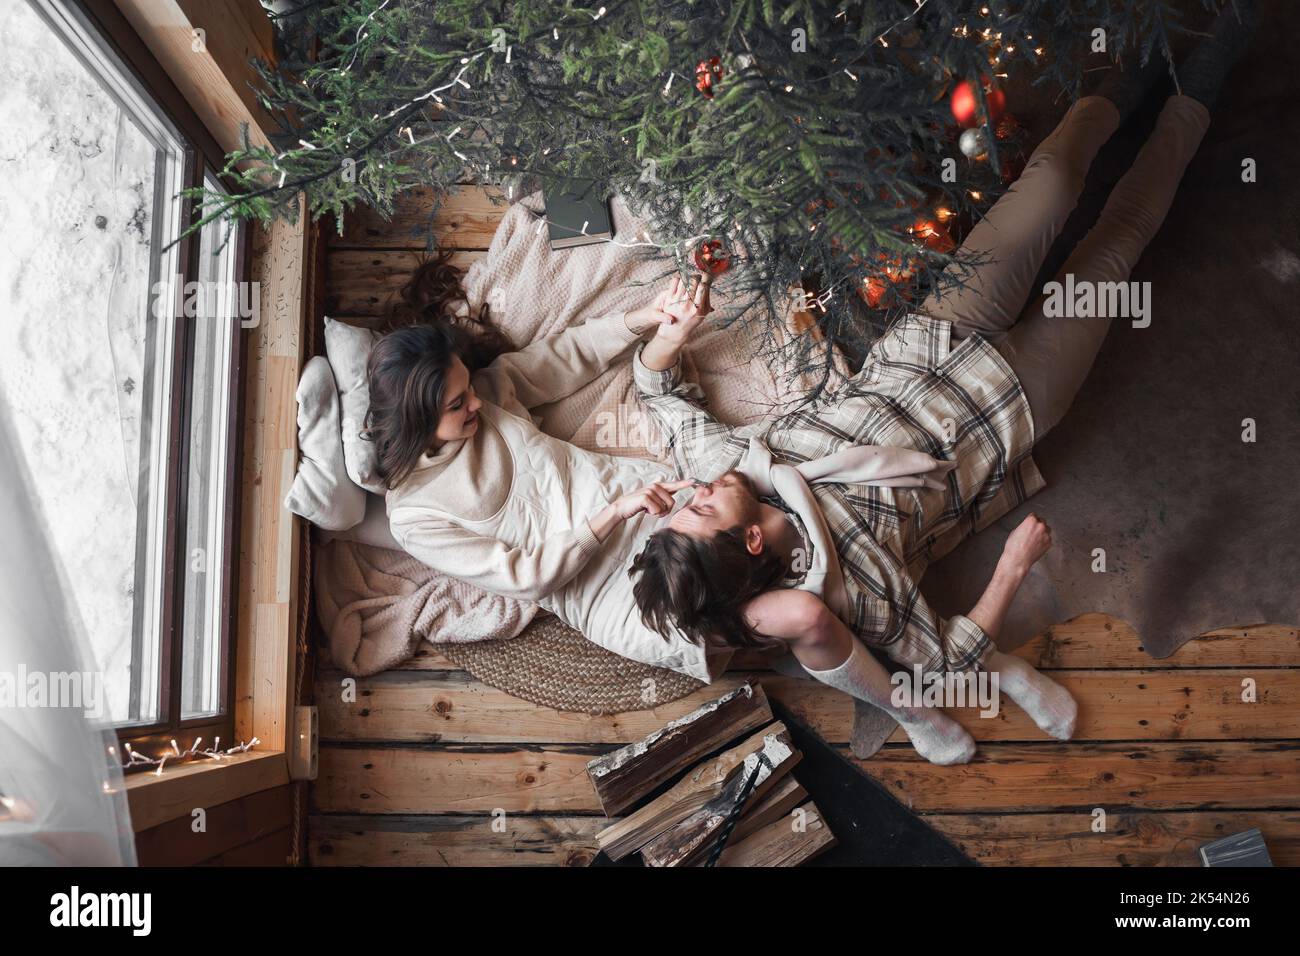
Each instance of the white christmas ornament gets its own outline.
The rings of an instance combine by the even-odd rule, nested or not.
[[[983,128],[977,127],[964,130],[959,139],[959,148],[966,157],[973,159],[982,159],[988,153],[988,140],[987,135]]]

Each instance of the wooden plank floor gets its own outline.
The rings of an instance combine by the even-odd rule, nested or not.
[[[1125,623],[1099,615],[1086,615],[1049,631],[1017,652],[1072,690],[1082,710],[1076,739],[1064,744],[1049,739],[1009,700],[995,718],[980,718],[975,709],[949,711],[979,742],[979,755],[965,767],[933,767],[917,756],[900,730],[861,768],[979,862],[997,865],[1197,865],[1197,845],[1251,827],[1261,827],[1276,865],[1300,865],[1300,629],[1277,626],[1221,630],[1191,642],[1163,662],[1148,658]],[[832,688],[766,671],[760,658],[688,698],[648,711],[601,717],[555,711],[520,700],[478,682],[428,646],[402,668],[359,681],[355,703],[342,702],[342,672],[321,670],[316,681],[321,733],[320,774],[310,791],[309,858],[314,865],[585,865],[595,855],[595,834],[607,823],[584,772],[588,759],[647,734],[745,679],[755,679],[849,759],[852,701]],[[433,237],[464,265],[484,255],[503,209],[484,191],[466,187],[436,210],[427,194],[415,195],[388,224],[372,214],[356,214],[332,241],[327,264],[327,314],[367,325],[375,320]]]

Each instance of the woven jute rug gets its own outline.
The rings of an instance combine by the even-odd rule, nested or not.
[[[629,660],[596,645],[551,614],[543,614],[534,619],[522,633],[511,639],[437,645],[440,653],[484,683],[522,699],[559,710],[601,714],[614,714],[647,709],[680,699],[704,685],[701,681],[668,669],[659,668]]]

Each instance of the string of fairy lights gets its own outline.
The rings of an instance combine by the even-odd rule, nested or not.
[[[218,735],[209,747],[202,748],[203,738],[197,736],[188,749],[182,750],[175,739],[170,740],[170,749],[155,757],[146,756],[126,741],[122,746],[127,758],[120,766],[124,774],[150,770],[157,776],[162,776],[165,766],[208,760],[219,762],[250,751],[262,741],[255,736],[250,740],[222,750],[220,746],[221,739]],[[109,756],[117,759],[116,747],[108,747]]]

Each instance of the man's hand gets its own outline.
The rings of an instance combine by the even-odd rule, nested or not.
[[[1003,553],[981,598],[966,616],[986,633],[990,639],[995,638],[1002,627],[1007,613],[1019,588],[1027,576],[1031,567],[1047,553],[1052,544],[1050,527],[1035,514],[1030,514],[1009,536],[1004,546]]]
[[[1052,544],[1051,529],[1040,517],[1031,513],[1010,535],[1005,543],[1001,563],[1005,563],[1007,569],[1023,575],[1027,574],[1032,565],[1046,555]]]

